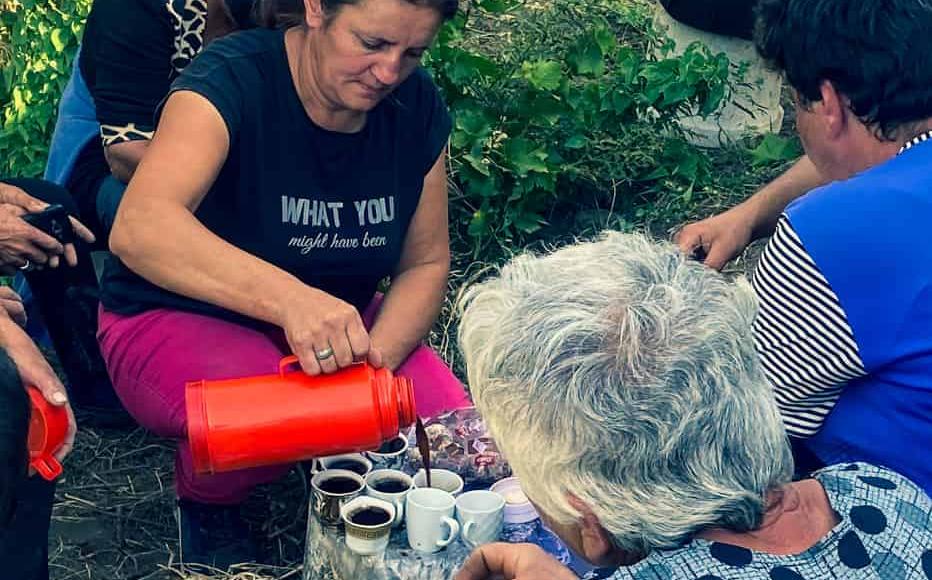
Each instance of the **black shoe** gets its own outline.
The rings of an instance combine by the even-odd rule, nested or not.
[[[181,499],[177,503],[177,511],[181,543],[181,562],[186,565],[195,564],[207,566],[221,570],[225,570],[235,564],[256,562],[256,548],[251,539],[248,528],[241,516],[238,506],[226,506],[205,504]]]

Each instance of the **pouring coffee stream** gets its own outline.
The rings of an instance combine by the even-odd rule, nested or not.
[[[421,419],[417,417],[415,431],[417,445],[421,456],[425,471],[427,487],[432,487],[431,480],[430,446],[428,437],[425,428]]]

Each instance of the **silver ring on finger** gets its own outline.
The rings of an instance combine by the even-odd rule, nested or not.
[[[334,356],[334,350],[330,347],[326,348],[315,352],[315,356],[318,361],[323,361],[330,358]]]
[[[34,269],[34,266],[32,262],[27,258],[26,260],[25,258],[25,262],[23,265],[19,266],[19,269],[26,272],[30,271]]]

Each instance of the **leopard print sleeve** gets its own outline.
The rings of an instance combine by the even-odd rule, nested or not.
[[[207,13],[206,0],[96,0],[87,23],[81,56],[81,69],[95,102],[102,143],[106,148],[120,143],[152,139],[155,128],[156,109],[168,93],[172,82],[202,49]]]
[[[207,16],[207,5],[206,0],[165,0],[167,10],[170,16],[174,31],[174,51],[171,64],[176,73],[180,73],[203,48]]]
[[[154,134],[154,130],[146,130],[137,127],[135,123],[129,123],[124,126],[118,126],[102,124],[100,126],[101,139],[105,147],[120,143],[134,141],[151,140]]]

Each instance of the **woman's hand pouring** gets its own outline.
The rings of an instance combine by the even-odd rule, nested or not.
[[[315,288],[306,287],[301,295],[289,301],[282,326],[293,353],[298,357],[304,371],[310,375],[333,373],[356,362],[365,361],[376,367],[382,367],[382,357],[380,352],[372,346],[368,332],[357,309],[350,304]]]

